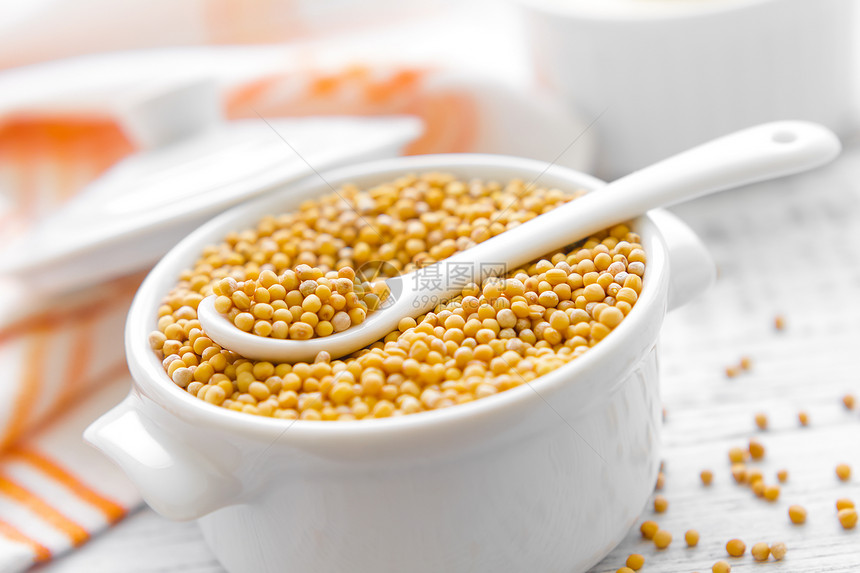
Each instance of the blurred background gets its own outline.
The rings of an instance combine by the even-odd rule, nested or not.
[[[765,296],[756,267],[755,251],[774,263],[769,275],[787,283],[798,280],[763,245],[783,240],[796,252],[808,252],[810,237],[840,232],[831,240],[857,261],[843,237],[857,226],[857,126],[857,2],[853,0],[373,0],[76,0],[36,0],[0,4],[0,357],[5,375],[0,382],[0,480],[20,474],[22,494],[0,496],[0,571],[18,571],[63,554],[139,507],[139,497],[117,472],[79,440],[80,430],[128,391],[121,332],[125,313],[142,275],[176,241],[212,215],[250,197],[320,170],[372,157],[470,151],[518,155],[558,163],[612,179],[708,139],[752,124],[779,119],[805,119],[824,123],[843,138],[847,156],[822,179],[799,179],[788,187],[760,186],[744,199],[739,191],[678,209],[715,251],[723,275],[714,295],[684,311],[685,320],[711,325],[711,338],[692,338],[722,351],[699,360],[718,372],[744,338],[727,327],[730,317],[749,316],[749,301],[714,317],[716,296],[734,297],[739,286],[756,285],[764,303],[760,316],[772,316],[780,299],[789,307],[807,295],[792,289]],[[171,531],[148,512],[135,523],[150,535],[176,531],[175,553],[139,570],[218,570],[195,533],[183,525]],[[45,571],[113,571],[119,555],[131,548],[129,535],[48,566]],[[668,400],[699,408],[679,384],[695,367],[667,358]],[[87,494],[102,511],[89,513],[52,490],[45,475]],[[667,348],[690,354],[690,331],[677,320],[668,327]],[[847,291],[860,280],[848,267],[836,282]],[[848,328],[843,310],[824,306],[835,325]],[[856,339],[856,331],[844,332],[836,346]],[[760,340],[759,330],[741,329],[748,340]],[[753,242],[761,249],[737,255]]]

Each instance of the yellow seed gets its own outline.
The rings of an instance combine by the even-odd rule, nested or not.
[[[712,567],[712,573],[731,573],[731,568],[730,564],[725,561],[721,560],[714,563]]]
[[[745,543],[741,540],[735,538],[728,541],[726,546],[726,550],[729,555],[733,557],[739,557],[743,555],[746,551],[746,547]]]
[[[713,471],[705,469],[700,474],[700,478],[704,486],[708,486],[712,484],[713,478]]]
[[[774,326],[776,330],[780,331],[785,329],[786,323],[785,318],[781,315],[777,315],[774,319]]]
[[[855,408],[855,398],[852,394],[847,394],[842,398],[843,404],[847,410],[852,410]]]
[[[698,542],[699,542],[700,536],[698,531],[694,529],[691,529],[685,532],[685,540],[688,547],[693,547],[697,546]]]
[[[765,487],[764,494],[764,498],[768,501],[772,502],[776,501],[779,497],[780,493],[780,489],[778,485],[769,485]]]
[[[643,567],[645,560],[644,556],[640,554],[632,554],[628,556],[626,562],[626,566],[632,570],[637,571]]]
[[[234,319],[234,324],[240,329],[246,332],[250,332],[253,328],[255,323],[254,317],[249,313],[239,313]]]
[[[641,534],[643,538],[648,539],[653,539],[659,528],[658,524],[655,522],[650,520],[646,520],[641,524],[640,529]]]
[[[614,307],[605,308],[600,314],[600,318],[599,319],[600,323],[610,328],[614,328],[620,324],[624,317],[622,311]]]
[[[233,302],[229,296],[217,296],[214,302],[214,304],[216,311],[222,314],[227,314],[233,306]]]
[[[759,429],[766,430],[768,426],[768,419],[766,414],[760,412],[755,415],[755,422]]]
[[[761,562],[767,561],[770,555],[770,548],[767,543],[761,542],[756,542],[751,548],[751,554],[756,561]]]
[[[267,337],[271,335],[273,331],[273,326],[270,322],[263,320],[259,320],[255,322],[253,329],[254,334],[259,335],[257,336]]]
[[[740,447],[731,447],[728,453],[730,462],[734,464],[741,463],[745,462],[748,456],[748,453]]]
[[[219,405],[226,399],[226,395],[223,389],[219,386],[210,386],[205,395],[205,401],[215,405]]]
[[[746,483],[747,479],[747,470],[745,465],[739,463],[737,464],[733,464],[731,470],[732,475],[736,483]]]
[[[653,537],[653,541],[657,549],[665,549],[671,544],[672,540],[672,535],[668,531],[662,530],[658,530]]]
[[[763,480],[759,479],[752,483],[751,487],[754,494],[758,497],[765,497],[765,494],[767,487]]]
[[[661,513],[665,512],[668,508],[668,500],[664,496],[660,495],[656,495],[654,499],[654,509],[656,513]]]
[[[751,457],[755,460],[760,460],[764,457],[765,453],[765,448],[761,443],[756,440],[752,439],[749,443],[749,452]]]
[[[779,561],[783,559],[787,551],[786,545],[782,542],[778,542],[770,545],[770,551],[775,560]]]
[[[782,469],[777,472],[777,478],[780,483],[785,483],[788,479],[788,470],[784,469]]]
[[[839,521],[843,528],[847,530],[852,529],[856,526],[858,520],[858,516],[857,512],[855,508],[846,508],[838,511],[838,517]]]
[[[743,356],[740,360],[740,364],[739,365],[741,369],[746,370],[750,370],[752,367],[752,362],[751,358],[747,356]]]
[[[839,480],[844,481],[848,481],[851,476],[851,467],[847,464],[841,463],[836,466],[835,471],[837,476]]]
[[[851,509],[856,507],[853,501],[847,498],[841,498],[836,501],[836,507],[837,511],[844,509]]]
[[[807,426],[809,422],[809,418],[808,413],[804,411],[800,411],[799,413],[798,411],[798,419],[801,426]]]
[[[801,524],[805,523],[807,515],[806,509],[799,505],[791,505],[788,509],[788,514],[790,519],[793,524]]]
[[[629,567],[625,566],[616,570],[616,573],[634,573],[634,570]]]

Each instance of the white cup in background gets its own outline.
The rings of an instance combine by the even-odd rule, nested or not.
[[[780,119],[804,119],[822,123],[844,136],[857,126],[855,79],[855,0],[519,0],[524,10],[527,35],[538,79],[563,95],[570,104],[595,121],[593,129],[599,140],[597,172],[606,178],[619,176],[716,136],[757,123]]]

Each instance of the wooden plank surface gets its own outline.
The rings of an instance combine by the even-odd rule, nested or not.
[[[836,520],[835,499],[846,496],[860,502],[860,411],[847,411],[840,399],[849,392],[860,398],[860,375],[856,363],[860,348],[860,152],[853,148],[834,165],[807,175],[703,199],[675,209],[703,238],[719,264],[720,277],[714,289],[668,317],[662,337],[662,392],[668,415],[664,428],[665,494],[671,507],[661,516],[646,508],[641,519],[655,519],[675,536],[671,547],[659,552],[635,530],[592,572],[616,571],[630,553],[642,553],[647,560],[643,570],[666,573],[708,571],[717,559],[729,560],[735,573],[769,570],[783,573],[860,572],[860,528],[845,532]],[[40,569],[41,573],[108,572],[146,573],[165,572],[222,573],[193,523],[170,523],[145,508],[80,550]],[[729,447],[746,445],[755,436],[768,449],[764,461],[755,464],[773,484],[777,469],[790,471],[777,502],[768,503],[732,481],[727,454]],[[735,536],[748,543],[784,541],[789,551],[784,561],[758,564],[747,554],[738,560],[726,557],[725,542]],[[790,525],[786,508],[795,502],[808,510],[808,522],[802,526]],[[752,370],[729,380],[724,367],[737,363],[743,355],[753,360]],[[839,482],[833,468],[841,462],[852,464],[855,476],[848,482]],[[697,548],[686,548],[682,537],[688,528],[698,529],[702,538]],[[765,412],[771,421],[768,431],[759,431],[752,420],[756,412]],[[705,468],[714,470],[714,485],[705,489],[697,476]],[[809,412],[810,427],[800,427],[796,415],[801,408]],[[772,323],[778,313],[785,317],[786,329],[778,333]]]

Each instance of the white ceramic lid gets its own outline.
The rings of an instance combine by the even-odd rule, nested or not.
[[[352,118],[347,117],[222,121],[215,86],[206,82],[192,82],[164,93],[149,94],[133,105],[124,122],[126,130],[143,150],[119,163],[63,207],[0,252],[0,273],[55,292],[79,288],[147,267],[163,255],[175,242],[207,219],[233,205],[284,184],[339,166],[371,159],[395,156],[422,132],[421,121],[411,117]]]

